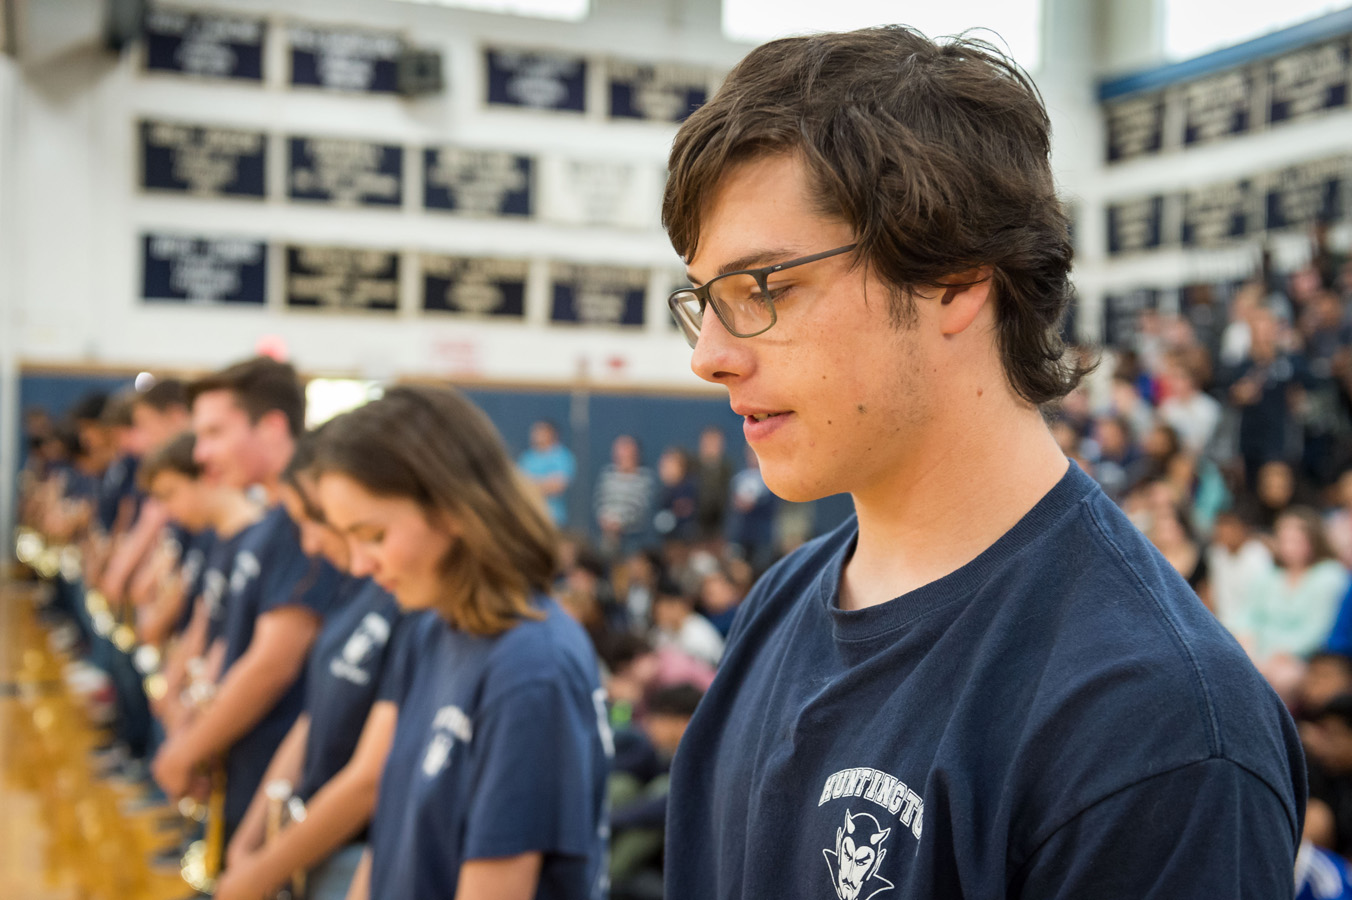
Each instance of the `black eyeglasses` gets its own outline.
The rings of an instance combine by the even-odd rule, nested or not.
[[[706,309],[711,306],[726,330],[733,336],[747,338],[764,333],[776,323],[777,317],[773,301],[776,292],[766,283],[769,275],[851,251],[858,245],[854,243],[835,249],[760,268],[735,271],[719,275],[697,288],[686,288],[675,291],[668,297],[668,304],[687,341],[692,348],[696,346]]]

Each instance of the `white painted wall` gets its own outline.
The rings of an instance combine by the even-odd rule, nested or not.
[[[13,493],[17,463],[18,439],[9,429],[20,420],[17,405],[17,365],[19,320],[12,276],[15,252],[17,218],[15,214],[13,153],[14,147],[13,100],[16,80],[15,67],[11,58],[0,51],[0,523],[13,522],[15,513]],[[10,551],[8,538],[0,539],[0,561],[8,560]],[[8,536],[8,529],[0,527],[0,533]]]
[[[0,138],[15,174],[13,265],[1,276],[17,298],[16,344],[23,361],[209,368],[249,354],[261,335],[279,335],[306,371],[355,373],[376,377],[418,373],[548,382],[572,381],[583,366],[594,381],[689,388],[700,384],[688,371],[688,350],[668,325],[663,292],[679,264],[660,228],[655,205],[644,228],[580,228],[542,222],[474,221],[409,209],[387,211],[307,208],[281,199],[253,202],[147,195],[138,190],[136,122],[143,118],[254,128],[276,135],[269,176],[281,168],[282,134],[334,135],[415,146],[449,144],[529,152],[547,164],[566,159],[600,159],[644,165],[659,179],[675,126],[605,121],[597,78],[586,118],[484,108],[481,46],[506,45],[573,50],[593,55],[730,67],[747,49],[720,39],[717,0],[668,0],[656,4],[599,0],[587,22],[573,24],[367,0],[234,0],[217,8],[274,19],[396,30],[445,54],[448,91],[422,100],[309,91],[285,85],[284,41],[271,41],[264,87],[146,73],[133,52],[116,61],[79,33],[63,43],[58,15],[44,16],[45,4],[29,4],[28,32],[41,35],[39,59],[25,58],[14,85],[15,129]],[[140,301],[141,234],[147,231],[234,234],[287,242],[532,258],[527,324],[453,321],[420,314],[418,288],[409,277],[398,317],[149,305]],[[548,260],[657,267],[643,333],[573,330],[544,324]],[[405,178],[418,175],[420,159],[408,154]],[[279,279],[282,260],[274,255],[269,278]]]
[[[261,335],[279,335],[305,370],[385,377],[401,374],[443,374],[515,381],[570,382],[585,368],[589,379],[618,386],[699,388],[688,368],[688,350],[666,325],[663,276],[655,274],[645,332],[575,331],[544,323],[547,260],[678,268],[652,208],[646,229],[581,228],[543,222],[473,221],[408,209],[390,212],[307,208],[278,198],[260,203],[146,195],[137,189],[136,121],[147,118],[255,128],[271,133],[349,136],[417,146],[447,144],[522,150],[550,162],[575,158],[616,160],[661,168],[674,128],[604,120],[599,101],[585,119],[484,108],[480,48],[489,43],[726,67],[747,50],[720,37],[718,0],[597,0],[586,22],[563,23],[374,0],[233,0],[217,8],[275,19],[392,29],[442,50],[447,62],[448,92],[422,100],[323,93],[286,86],[283,41],[272,42],[266,87],[144,73],[135,53],[118,60],[96,47],[97,0],[45,0],[25,5],[23,65],[0,59],[0,228],[9,228],[0,252],[0,300],[6,300],[2,358],[48,363],[208,368],[250,353]],[[1162,61],[1159,0],[1045,0],[1043,66],[1037,77],[1054,124],[1054,168],[1063,193],[1076,207],[1079,234],[1076,276],[1091,333],[1103,292],[1138,285],[1170,286],[1198,278],[1226,278],[1251,266],[1250,247],[1203,253],[1164,252],[1110,262],[1106,257],[1103,207],[1108,201],[1268,169],[1341,150],[1352,132],[1352,112],[1237,140],[1107,167],[1102,162],[1102,125],[1094,92],[1096,77]],[[255,236],[272,240],[530,257],[533,261],[527,324],[458,321],[421,315],[410,277],[397,318],[142,304],[139,235],[156,230]],[[1293,234],[1275,242],[1280,262],[1303,253],[1304,237]],[[405,169],[416,182],[419,167],[410,153]],[[273,256],[270,277],[280,279],[281,259]]]

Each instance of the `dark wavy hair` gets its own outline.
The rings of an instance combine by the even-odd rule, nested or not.
[[[304,431],[306,402],[304,386],[293,366],[267,357],[256,357],[232,365],[187,384],[186,395],[190,407],[201,394],[217,391],[229,391],[255,425],[267,412],[280,411],[286,418],[291,436],[298,439]]]
[[[1061,335],[1061,321],[1074,295],[1069,279],[1072,251],[1066,214],[1056,195],[1050,167],[1050,124],[1037,88],[1017,64],[991,44],[964,36],[934,41],[910,27],[888,26],[775,40],[754,50],[734,68],[719,91],[681,126],[670,155],[662,221],[678,253],[688,261],[695,255],[705,208],[731,165],[769,155],[798,154],[808,166],[818,213],[849,223],[854,229],[859,259],[892,287],[891,314],[897,328],[915,320],[914,289],[938,286],[945,278],[988,265],[993,270],[999,346],[1005,372],[1013,391],[1036,406],[1064,397],[1090,368],[1066,350]]]

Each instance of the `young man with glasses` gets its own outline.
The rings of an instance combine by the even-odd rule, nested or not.
[[[795,502],[849,491],[857,515],[772,568],[742,605],[719,674],[675,757],[668,836],[667,895],[673,898],[1095,898],[1288,897],[1302,827],[1305,771],[1297,734],[1281,703],[1195,596],[1087,476],[1065,459],[1039,409],[1065,396],[1084,374],[1064,351],[1059,326],[1070,297],[1071,244],[1050,171],[1048,118],[1028,77],[991,46],[965,39],[935,42],[904,28],[776,40],[749,54],[712,100],[684,123],[672,150],[663,219],[695,287],[672,294],[671,305],[694,349],[693,370],[727,389],[770,489]]]

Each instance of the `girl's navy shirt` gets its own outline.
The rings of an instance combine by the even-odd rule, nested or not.
[[[584,631],[551,599],[537,601],[546,619],[522,621],[501,635],[481,638],[452,628],[432,612],[419,613],[404,627],[391,680],[382,698],[399,703],[398,726],[383,775],[370,835],[372,853],[371,894],[372,900],[432,900],[454,896],[461,865],[472,860],[541,852],[543,864],[536,897],[540,900],[602,900],[607,889],[605,789],[613,747],[594,651]]]
[[[307,667],[305,709],[310,721],[302,775],[295,793],[306,802],[347,764],[357,746],[368,715],[380,689],[403,616],[393,597],[370,580],[345,577],[339,596],[339,607],[329,614],[311,652]]]

